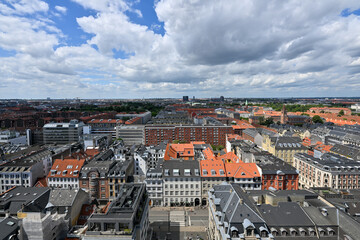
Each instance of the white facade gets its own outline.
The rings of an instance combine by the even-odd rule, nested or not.
[[[164,205],[169,206],[175,204],[185,204],[200,205],[201,193],[201,182],[200,177],[194,178],[172,177],[174,178],[165,178],[164,187]]]
[[[77,189],[79,189],[79,179],[77,178],[59,178],[55,177],[53,178],[49,177],[48,179],[48,183],[49,187],[60,188]]]
[[[137,175],[142,175],[142,176],[146,175],[147,171],[147,165],[146,158],[145,156],[141,156],[137,153],[135,151],[134,156],[134,174]]]

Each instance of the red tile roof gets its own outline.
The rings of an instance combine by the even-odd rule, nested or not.
[[[226,175],[227,177],[240,178],[248,178],[261,177],[261,176],[257,167],[255,163],[246,163],[240,162],[238,163],[225,163]]]
[[[60,159],[56,159],[54,162],[52,167],[47,177],[50,178],[79,178],[79,174],[81,169],[85,162],[85,159],[63,159],[65,160]]]

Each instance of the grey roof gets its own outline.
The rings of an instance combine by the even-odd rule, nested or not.
[[[356,160],[360,160],[360,149],[353,146],[339,144],[336,144],[331,148],[331,152],[337,153],[337,154],[349,157],[350,158],[352,158]]]
[[[16,187],[0,195],[0,211],[4,212],[8,211],[12,214],[16,214],[22,207],[22,206],[26,206],[28,210],[32,209],[35,211],[41,210],[41,208],[44,209],[47,204],[50,193],[50,188],[43,188],[31,187],[27,188],[23,187]]]
[[[13,234],[16,234],[18,230],[19,226],[18,224],[18,220],[11,217],[10,217],[0,220],[0,230],[1,228],[0,235],[0,239],[8,239],[9,236]]]
[[[296,168],[280,159],[272,155],[268,154],[266,155],[261,155],[255,156],[257,166],[261,168],[263,174],[278,174],[279,169],[280,170],[285,174],[298,174],[298,170]]]
[[[276,227],[300,227],[300,226],[304,227],[313,226],[313,224],[309,218],[301,208],[298,203],[294,202],[280,202],[277,206],[273,206],[266,204],[259,206],[258,208],[262,217],[263,217],[269,226]]]
[[[185,177],[189,178],[200,177],[200,169],[199,162],[195,160],[194,160],[171,159],[163,162],[163,175],[165,178],[177,176],[175,177]],[[191,170],[190,171],[190,175],[185,174],[185,169]],[[179,171],[179,175],[175,174],[174,176],[174,170],[178,170]]]
[[[56,207],[59,206],[67,206],[71,207],[79,191],[83,191],[84,190],[71,189],[73,190],[67,189],[53,189],[50,194],[49,201],[52,205]]]
[[[307,148],[301,144],[303,143],[299,137],[278,137],[276,138],[272,138],[272,139],[275,143],[275,148],[279,150],[283,149],[285,150],[290,149],[303,150]]]

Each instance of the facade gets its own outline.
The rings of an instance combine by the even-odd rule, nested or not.
[[[130,178],[132,178],[134,169],[134,163],[132,158],[122,161],[116,161],[116,164],[112,165],[109,170],[108,173],[109,198],[110,199],[116,199],[118,196],[122,185],[125,183],[129,182]]]
[[[45,149],[29,154],[29,155],[0,165],[0,193],[4,192],[15,186],[31,187],[36,183],[37,179],[45,177],[48,173],[51,167],[52,163],[51,152]]]
[[[49,123],[44,125],[43,130],[43,140],[45,144],[55,143],[60,144],[65,144],[79,141],[81,136],[82,136],[84,123],[77,120],[72,120],[68,123]]]
[[[146,125],[145,130],[145,145],[157,145],[164,141],[171,142],[175,140],[179,140],[187,142],[198,141],[202,141],[209,144],[225,146],[226,142],[226,134],[232,134],[233,130],[231,126],[219,125],[181,125],[175,126],[153,125]]]
[[[151,112],[147,111],[148,112],[136,113],[120,113],[116,114],[116,118],[119,119],[123,120],[126,119],[140,118],[140,124],[146,124],[151,118]]]
[[[203,206],[208,204],[207,203],[208,191],[213,188],[214,185],[217,185],[223,183],[221,182],[226,182],[227,178],[226,173],[225,166],[222,160],[218,160],[208,159],[206,160],[201,160],[200,163],[201,180],[202,188],[202,199],[201,203]]]
[[[293,159],[295,154],[298,153],[303,153],[307,152],[307,148],[306,147],[302,145],[302,142],[300,138],[296,137],[270,137],[266,135],[265,134],[262,147],[267,151],[275,156],[292,165],[293,165]]]
[[[163,186],[164,184],[162,166],[162,160],[160,160],[156,168],[153,168],[148,171],[146,175],[145,184],[146,182],[146,187],[150,200],[150,205],[153,206],[163,206],[164,202],[163,201],[163,190],[164,192]]]
[[[125,145],[142,144],[144,144],[144,125],[118,125],[116,128],[116,137],[117,139],[121,138],[123,141]]]
[[[262,180],[262,189],[265,190],[269,189],[286,190],[297,190],[299,181],[299,173],[297,169],[291,165],[269,154],[265,154],[267,155],[256,156],[256,163],[261,172]]]
[[[197,206],[201,204],[200,200],[201,198],[201,179],[199,166],[199,162],[194,160],[170,160],[163,162],[164,193],[164,206],[189,205],[193,205]]]
[[[146,240],[148,237],[149,220],[148,213],[149,200],[147,196],[145,184],[124,184],[121,189],[118,197],[113,201],[109,205],[104,213],[93,213],[88,219],[88,224],[89,226],[83,239],[85,240],[110,239],[135,240]]]
[[[317,187],[330,187],[334,189],[356,189],[360,188],[360,163],[356,161],[350,160],[344,157],[328,153],[323,154],[320,159],[316,158],[304,153],[297,153],[294,158],[294,167],[299,170],[299,184],[301,188],[307,189]]]
[[[47,177],[47,182],[49,187],[56,188],[75,189],[79,189],[79,182],[80,172],[85,162],[85,159],[56,159]]]
[[[116,137],[116,128],[118,124],[121,124],[125,121],[118,119],[93,119],[86,123],[90,126],[90,129],[92,134],[111,135],[113,139],[114,138]]]
[[[80,188],[88,192],[92,198],[95,198],[102,201],[106,201],[109,199],[110,195],[108,178],[108,174],[111,168],[112,168],[116,165],[116,161],[111,160],[114,155],[112,150],[108,150],[97,155],[88,163],[84,165],[80,172],[80,179],[79,177],[80,184]]]

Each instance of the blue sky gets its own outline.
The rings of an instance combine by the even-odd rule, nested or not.
[[[132,98],[155,97],[179,97],[186,95],[200,97],[294,97],[359,96],[360,84],[360,5],[358,1],[347,0],[343,1],[329,0],[316,1],[306,0],[299,2],[295,0],[283,1],[272,0],[266,1],[239,2],[235,0],[155,0],[55,0],[51,1],[35,0],[5,0],[0,2],[0,86],[1,98],[73,98]]]

